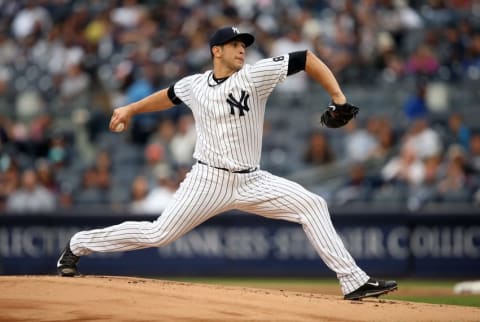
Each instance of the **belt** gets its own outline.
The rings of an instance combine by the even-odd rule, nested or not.
[[[233,171],[226,168],[212,166],[202,161],[198,160],[197,161],[198,163],[204,165],[217,169],[233,173],[243,173],[241,174],[250,173],[258,170],[258,167],[254,167],[240,170],[237,170]]]

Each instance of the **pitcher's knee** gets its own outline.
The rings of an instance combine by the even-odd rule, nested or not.
[[[318,203],[321,208],[325,210],[328,209],[328,205],[326,200],[323,197],[316,195],[314,199]]]
[[[310,205],[309,209],[310,207],[314,213],[317,213],[319,211],[324,211],[328,209],[328,205],[326,200],[323,197],[313,194],[311,195],[310,195],[305,204]]]
[[[328,215],[328,207],[327,203],[325,199],[319,196],[315,195],[313,195],[310,200],[309,200],[304,204],[309,206],[304,213],[304,216],[307,217],[311,218],[316,217],[321,217],[327,215]]]

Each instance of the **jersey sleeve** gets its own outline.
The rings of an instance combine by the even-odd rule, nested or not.
[[[289,59],[289,54],[278,56],[271,58],[264,59],[259,61],[253,65],[252,64],[248,70],[248,73],[251,80],[257,90],[259,96],[262,97],[268,96],[273,90],[277,84],[282,82],[286,79],[288,71]]]
[[[195,82],[195,79],[199,76],[197,75],[193,75],[182,78],[173,85],[174,93],[175,91],[175,96],[179,98],[186,105],[190,107],[191,105],[191,98],[192,86]]]

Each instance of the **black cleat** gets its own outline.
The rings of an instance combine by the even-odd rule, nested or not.
[[[70,242],[68,242],[68,243],[61,255],[57,263],[57,271],[60,276],[71,277],[72,277],[78,274],[77,267],[77,261],[78,263],[80,257],[73,254],[73,253],[70,248]]]
[[[390,281],[378,280],[370,278],[365,284],[356,290],[344,296],[344,300],[359,300],[363,298],[370,297],[379,297],[379,296],[395,290],[398,288],[396,281]]]

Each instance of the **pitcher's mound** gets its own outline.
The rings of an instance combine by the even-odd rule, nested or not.
[[[480,316],[480,308],[423,304],[387,300],[369,299],[358,302],[345,301],[339,296],[324,295],[286,291],[175,282],[138,278],[89,276],[85,277],[65,278],[53,276],[0,276],[0,321],[158,321],[282,321],[289,322],[296,321],[476,321]]]

